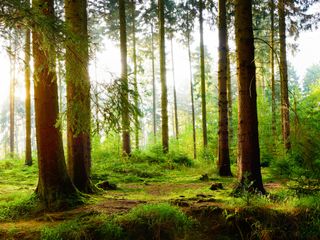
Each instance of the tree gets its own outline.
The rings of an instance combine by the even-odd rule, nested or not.
[[[31,111],[30,82],[31,84],[30,75],[30,66],[31,46],[31,38],[30,40],[31,34],[30,29],[26,28],[25,39],[25,60],[24,58],[25,66],[25,87],[26,95],[25,102],[26,122],[26,127],[25,158],[25,165],[31,166],[32,164],[32,159],[31,138]]]
[[[38,162],[39,168],[39,179],[36,193],[40,200],[44,203],[46,207],[51,208],[57,207],[69,198],[77,196],[77,191],[72,182],[67,172],[63,148],[62,138],[60,129],[56,125],[58,117],[58,100],[57,79],[55,71],[55,52],[53,39],[38,25],[34,25],[32,31],[33,52],[35,77],[34,81],[35,112]],[[49,23],[54,24],[54,0],[33,0],[32,5],[37,14]]]
[[[10,56],[10,106],[10,153],[10,157],[14,156],[15,130],[15,93],[16,77],[17,51],[17,44],[16,40],[17,36],[14,32],[12,38],[10,35],[10,51],[11,49]]]
[[[272,130],[273,136],[276,136],[276,103],[275,84],[275,70],[274,66],[275,62],[274,55],[275,48],[274,39],[275,26],[274,25],[274,15],[275,5],[274,0],[270,0],[270,59],[271,79],[271,87],[272,101],[271,105],[272,111]]]
[[[310,92],[312,87],[320,78],[320,64],[313,64],[313,65],[309,67],[306,71],[306,73],[303,79],[303,89],[304,93],[308,93]]]
[[[250,182],[250,191],[257,190],[265,194],[265,191],[262,182],[260,163],[260,156],[258,132],[257,105],[255,62],[254,61],[254,41],[252,23],[252,0],[235,0],[235,29],[236,37],[238,80],[238,99],[239,103],[238,116],[238,160],[239,174],[238,176],[240,183],[239,187],[244,187],[247,180]]]
[[[77,1],[65,0],[65,16],[67,28],[70,34],[70,38],[67,42],[66,47],[66,71],[67,93],[67,116],[68,160],[68,172],[75,186],[82,192],[89,193],[93,191],[90,179],[91,159],[91,148],[90,129],[91,119],[90,96],[90,83],[88,71],[88,64],[89,60],[88,47],[87,12],[87,0],[75,0]]]
[[[166,153],[169,151],[169,145],[168,124],[168,113],[167,108],[168,100],[167,93],[166,72],[166,66],[165,45],[165,28],[164,7],[164,0],[158,0],[159,22],[159,32],[160,54],[160,69],[161,91],[161,105],[162,127],[162,142],[163,152]]]
[[[135,0],[131,0],[132,20],[132,35],[133,55],[133,63],[134,67],[133,74],[134,79],[133,80],[134,89],[135,93],[134,98],[134,104],[136,109],[138,109],[138,95],[139,97],[137,78],[137,59],[136,40],[136,5]],[[139,117],[136,113],[134,116],[135,126],[135,139],[136,149],[139,149],[139,129],[140,131],[139,122]]]
[[[228,66],[227,68],[228,61],[227,57],[228,53],[227,42],[227,31],[226,8],[226,0],[219,0],[219,19],[218,23],[219,33],[219,55],[218,78],[219,100],[219,141],[218,162],[217,162],[219,174],[221,176],[231,176],[229,150],[228,121],[228,111],[227,90]]]
[[[203,11],[204,7],[203,0],[199,0],[199,14],[200,34],[200,60],[201,80],[201,96],[202,116],[202,124],[203,140],[203,144],[204,148],[206,148],[208,143],[207,142],[207,120],[206,99],[206,94],[205,73],[204,49],[203,28]]]
[[[282,130],[282,134],[284,143],[286,150],[290,150],[291,146],[290,139],[290,120],[289,109],[288,84],[288,69],[287,65],[286,46],[286,21],[285,16],[286,16],[285,12],[286,0],[279,0],[278,3],[279,25],[280,48],[280,78],[281,100],[281,114]]]
[[[124,93],[122,94],[122,98],[121,100],[123,104],[122,121],[122,142],[123,154],[127,155],[131,155],[130,132],[130,122],[128,102],[128,82],[127,65],[128,67],[127,60],[127,44],[126,21],[125,0],[119,0],[119,9],[120,31],[120,38],[121,60],[121,75],[122,85]]]

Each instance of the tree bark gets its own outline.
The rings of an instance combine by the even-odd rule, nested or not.
[[[133,23],[132,27],[133,35],[133,54],[134,74],[134,80],[133,82],[135,94],[134,97],[134,103],[137,110],[139,108],[138,97],[139,99],[139,94],[137,80],[137,63],[136,44],[136,9],[135,0],[132,0],[131,5],[132,3],[132,18]],[[139,149],[139,129],[140,131],[139,117],[136,113],[134,117],[135,125],[135,139],[136,149]]]
[[[193,80],[192,65],[192,61],[190,45],[190,34],[189,32],[187,37],[188,53],[189,66],[190,88],[191,105],[192,117],[192,121],[193,139],[193,156],[195,160],[197,157],[196,137],[195,116],[194,99],[194,97]]]
[[[155,76],[155,64],[154,47],[154,35],[153,24],[151,24],[151,51],[152,57],[151,55],[152,65],[152,81],[153,99],[153,127],[154,143],[156,143],[156,93]]]
[[[238,151],[239,177],[240,183],[239,187],[243,188],[249,185],[250,186],[249,191],[257,191],[265,193],[262,181],[260,165],[260,156],[258,132],[257,105],[256,98],[257,98],[256,89],[256,72],[254,58],[254,41],[252,25],[252,0],[235,0],[235,29],[236,37],[237,59],[238,83],[238,96],[239,100],[238,121]]]
[[[290,135],[290,122],[289,109],[288,86],[288,72],[287,67],[286,44],[286,30],[285,15],[286,17],[285,8],[285,0],[279,0],[278,4],[279,24],[280,47],[280,68],[281,90],[281,109],[282,129],[282,133],[283,137],[284,145],[287,151],[291,150]]]
[[[58,98],[57,79],[55,71],[55,56],[54,43],[48,44],[52,39],[45,38],[45,34],[35,26],[32,33],[33,39],[33,52],[35,77],[34,88],[35,102],[36,130],[38,157],[39,175],[39,179],[36,193],[41,201],[49,208],[61,207],[65,205],[66,201],[72,197],[77,197],[77,191],[72,183],[67,171],[66,167],[61,133],[60,129],[56,127],[58,116]],[[54,18],[54,9],[53,0],[33,0],[33,6],[43,17],[50,18]]]
[[[159,33],[160,53],[160,68],[161,90],[161,104],[162,126],[162,142],[163,152],[166,153],[169,151],[169,144],[168,123],[168,118],[167,101],[168,103],[167,97],[167,93],[166,72],[166,66],[165,45],[165,28],[164,7],[164,0],[158,0],[159,22],[160,29]]]
[[[66,52],[66,71],[67,93],[67,118],[68,160],[68,168],[69,174],[74,184],[81,192],[92,193],[93,189],[90,179],[91,165],[91,139],[90,135],[91,129],[90,85],[88,70],[89,59],[88,48],[87,11],[87,4],[86,0],[65,0],[65,12],[66,24],[70,34],[70,39],[67,43]]]
[[[230,143],[233,139],[233,106],[232,89],[231,75],[230,62],[230,54],[228,40],[228,36],[227,38],[227,92],[228,110],[228,117],[229,141]]]
[[[219,55],[218,78],[219,100],[219,143],[218,160],[217,165],[220,176],[230,176],[232,175],[230,167],[229,147],[228,124],[228,112],[227,89],[227,77],[228,79],[227,59],[228,52],[227,45],[227,33],[226,10],[226,0],[219,0],[219,19],[218,23],[219,35]]]
[[[16,35],[15,33],[13,37],[13,41],[14,42],[10,41],[11,54],[10,59],[10,65],[11,70],[10,79],[10,132],[9,138],[10,140],[10,157],[13,158],[14,156],[15,151],[14,147],[15,139],[15,97],[16,69],[16,52],[17,54],[16,47]]]
[[[174,110],[175,128],[175,133],[176,139],[179,139],[179,126],[178,117],[177,100],[176,87],[175,80],[175,76],[174,61],[173,44],[173,37],[171,37],[171,51],[172,69],[173,87],[174,106]]]
[[[274,15],[275,5],[274,0],[271,0],[270,3],[270,18],[271,22],[270,41],[270,47],[271,45],[270,54],[270,59],[271,79],[271,83],[272,101],[271,105],[272,113],[272,134],[274,138],[276,135],[276,104],[275,85],[275,80],[274,55],[274,50],[275,52],[274,45],[275,47],[274,40]]]
[[[121,60],[121,75],[122,85],[124,92],[121,100],[123,104],[122,121],[122,150],[124,155],[128,156],[131,154],[130,131],[130,126],[129,107],[128,84],[127,61],[127,44],[126,21],[125,0],[119,0],[119,7],[120,29],[120,38]]]
[[[199,0],[199,14],[200,34],[200,61],[201,81],[201,96],[202,116],[202,122],[203,140],[203,144],[204,148],[207,148],[207,120],[206,99],[206,92],[205,71],[204,50],[203,28],[203,0]]]
[[[31,96],[30,89],[31,82],[30,71],[30,67],[31,45],[31,33],[29,29],[26,29],[25,42],[25,60],[24,58],[25,66],[25,89],[26,95],[25,100],[26,122],[26,129],[25,150],[25,165],[30,166],[32,165],[32,159],[31,138],[31,99],[30,94]]]

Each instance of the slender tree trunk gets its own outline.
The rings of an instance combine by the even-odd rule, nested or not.
[[[25,41],[25,60],[24,58],[25,64],[25,86],[26,96],[25,101],[26,121],[26,129],[25,150],[25,165],[31,166],[32,164],[32,158],[31,139],[31,99],[30,94],[31,96],[30,89],[30,81],[31,83],[30,74],[30,65],[31,45],[31,41],[30,36],[31,38],[30,30],[28,29],[26,30]]]
[[[190,80],[190,93],[191,101],[192,119],[193,138],[193,156],[195,160],[197,157],[196,137],[195,116],[194,99],[193,80],[192,65],[192,61],[190,45],[190,33],[188,33],[187,41],[188,49],[189,70]]]
[[[179,126],[178,117],[177,100],[176,87],[175,80],[175,76],[174,61],[173,44],[173,38],[171,37],[171,51],[172,69],[173,87],[174,105],[174,111],[175,127],[176,139],[179,139]]]
[[[121,59],[121,72],[122,86],[124,91],[125,91],[122,97],[123,107],[124,105],[122,116],[122,132],[123,154],[128,156],[131,154],[130,133],[130,127],[129,108],[128,104],[129,106],[128,85],[127,62],[127,46],[126,23],[125,0],[119,0],[119,6],[120,28],[120,37]]]
[[[220,177],[221,176],[230,176],[232,175],[230,167],[229,147],[228,124],[228,112],[227,89],[227,54],[228,56],[227,47],[227,32],[226,9],[226,0],[219,0],[219,23],[218,21],[219,29],[219,57],[218,78],[219,100],[219,149],[218,160],[217,164]]]
[[[260,166],[260,157],[258,131],[257,106],[256,97],[257,99],[256,88],[256,72],[254,58],[254,41],[252,25],[252,0],[235,0],[235,28],[236,38],[237,58],[238,80],[238,96],[239,100],[238,121],[238,154],[239,172],[240,188],[245,187],[248,183],[252,182],[249,191],[257,190],[265,194],[265,192],[262,181]]]
[[[136,45],[136,23],[135,25],[136,17],[136,9],[135,0],[132,0],[132,13],[133,23],[132,27],[133,35],[133,54],[134,74],[134,80],[133,85],[134,83],[134,90],[135,92],[134,101],[135,106],[138,110],[139,106],[138,99],[139,94],[137,80],[137,64]],[[136,149],[139,149],[139,129],[140,131],[139,117],[136,113],[134,117],[135,125],[135,139]]]
[[[66,24],[71,34],[71,40],[67,42],[66,53],[66,71],[67,93],[67,115],[68,119],[67,123],[68,145],[68,168],[69,174],[75,186],[81,191],[87,193],[93,192],[92,184],[90,180],[91,164],[91,118],[90,95],[90,83],[88,71],[89,58],[88,49],[87,11],[87,4],[86,0],[65,0],[65,10]]]
[[[288,72],[287,67],[286,44],[286,34],[285,11],[285,0],[279,0],[278,4],[279,24],[280,47],[280,68],[281,90],[281,106],[282,132],[284,144],[287,151],[291,149],[290,136],[290,122],[289,109],[288,86]]]
[[[16,44],[15,33],[13,37],[14,38],[12,43],[10,40],[11,49],[13,49],[11,53],[10,60],[11,58],[10,64],[11,69],[10,84],[10,138],[9,136],[10,142],[10,157],[13,158],[15,152],[14,148],[15,138],[15,97],[16,69],[16,52],[17,54],[16,48]]]
[[[168,117],[167,102],[168,104],[167,95],[166,70],[166,66],[165,45],[165,28],[164,7],[164,0],[158,0],[159,22],[160,29],[159,33],[160,53],[160,68],[161,90],[161,104],[162,126],[162,142],[163,152],[166,153],[169,151],[169,144],[168,123]]]
[[[271,82],[272,102],[272,127],[272,132],[274,138],[276,135],[276,107],[275,88],[275,78],[274,59],[274,45],[275,47],[274,40],[274,11],[275,9],[274,0],[271,0],[270,3],[270,15],[271,25],[270,44],[271,47],[270,52],[270,60],[271,78]]]
[[[201,95],[202,115],[202,120],[203,140],[203,144],[204,148],[207,148],[207,120],[206,101],[206,92],[205,73],[205,69],[204,52],[204,48],[203,29],[203,0],[199,0],[199,8],[200,16],[199,14],[200,32],[200,60],[201,80]]]
[[[37,148],[38,152],[39,180],[36,192],[41,201],[49,208],[60,207],[66,204],[66,201],[72,197],[77,196],[77,191],[67,173],[64,154],[61,131],[55,126],[58,118],[58,98],[57,77],[53,66],[55,65],[55,54],[54,43],[48,44],[49,39],[45,39],[40,29],[34,27],[32,32],[33,40],[33,51],[35,79],[34,87],[35,101],[36,126]],[[54,18],[54,9],[53,0],[34,0],[32,5],[43,17],[50,18]]]
[[[152,80],[153,98],[153,126],[154,142],[156,142],[156,93],[155,76],[155,64],[154,47],[154,35],[153,24],[151,24],[151,51],[152,57],[151,55],[152,65]]]
[[[228,41],[228,36],[227,39],[227,43],[226,41],[227,47],[227,92],[228,110],[228,116],[229,142],[231,142],[233,138],[233,112],[232,108],[233,108],[232,89],[231,75],[230,56],[229,46]]]

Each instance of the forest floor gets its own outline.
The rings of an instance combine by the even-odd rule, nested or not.
[[[236,197],[232,194],[236,182],[235,178],[220,178],[215,173],[214,167],[207,163],[197,164],[189,167],[174,165],[170,163],[153,164],[137,161],[123,161],[104,164],[100,163],[93,167],[93,183],[107,182],[116,184],[116,189],[103,191],[87,197],[84,204],[65,211],[48,212],[38,208],[30,198],[36,186],[37,178],[37,166],[27,167],[20,161],[0,161],[0,239],[319,239],[320,230],[320,218],[319,195],[297,195],[293,189],[294,182],[288,179],[275,177],[269,168],[263,168],[264,185],[269,195],[263,196],[249,193]],[[157,204],[169,204],[159,208],[159,219],[154,221],[141,216],[150,214],[151,209],[144,209],[142,214],[131,215],[140,206],[157,206]],[[192,228],[185,220],[177,223],[173,222],[175,217],[166,212],[172,206],[192,220]],[[112,226],[106,234],[105,222]],[[175,229],[186,223],[182,231]],[[103,232],[100,226],[104,226]],[[154,219],[158,216],[152,215]]]

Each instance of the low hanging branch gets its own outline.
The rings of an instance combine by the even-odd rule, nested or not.
[[[130,123],[134,123],[130,125],[130,130],[132,130],[139,125],[135,117],[136,116],[142,116],[142,111],[134,104],[134,99],[139,99],[139,96],[134,89],[133,81],[130,80],[127,88],[121,79],[122,78],[117,78],[109,84],[104,83],[100,83],[96,88],[92,100],[95,106],[99,113],[103,117],[100,119],[95,119],[101,124],[99,124],[106,133],[108,133],[111,131],[118,133],[122,132],[122,126],[121,121],[122,113],[125,107],[127,107],[129,111]],[[128,106],[124,105],[125,104],[122,100],[127,94],[129,97]]]

